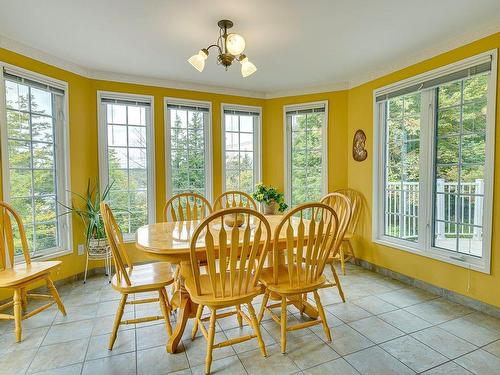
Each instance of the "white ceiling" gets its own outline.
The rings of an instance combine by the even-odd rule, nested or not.
[[[298,92],[322,91],[349,87],[500,30],[500,0],[295,0],[95,0],[0,0],[0,46],[12,48],[94,77],[143,82],[158,85],[169,84],[174,87],[197,87],[216,86],[215,91],[240,92],[267,97]],[[218,35],[217,21],[224,18],[232,19],[235,24],[234,31],[243,35],[247,43],[246,55],[258,66],[258,72],[245,79],[241,77],[239,63],[226,71],[216,64],[214,53],[210,55],[203,73],[195,71],[185,60],[200,49],[215,42]]]

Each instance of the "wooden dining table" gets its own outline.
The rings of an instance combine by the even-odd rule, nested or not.
[[[136,234],[136,245],[138,249],[143,251],[149,258],[159,261],[166,261],[180,267],[179,280],[178,286],[172,295],[171,302],[173,309],[178,309],[176,326],[167,343],[167,350],[170,354],[175,352],[184,332],[188,319],[196,317],[197,305],[191,299],[184,286],[183,280],[191,274],[190,249],[190,241],[195,229],[202,220],[194,220],[191,221],[164,222],[146,225],[139,228]],[[291,302],[305,314],[314,319],[318,317],[318,310],[300,296],[295,296]],[[283,217],[279,215],[265,215],[271,227],[271,237],[273,240],[275,230]],[[278,248],[285,248],[286,242],[286,232],[283,227],[278,240]],[[197,251],[204,251],[204,239],[200,237],[197,244]],[[292,226],[298,226],[300,218],[292,218]],[[307,228],[308,222],[303,220]]]

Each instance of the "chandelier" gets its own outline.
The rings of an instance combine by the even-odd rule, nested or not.
[[[214,47],[218,50],[217,63],[223,65],[226,70],[231,66],[234,60],[238,60],[241,65],[241,73],[243,77],[247,77],[254,73],[257,69],[255,65],[248,60],[247,56],[243,54],[245,47],[245,40],[241,35],[234,33],[227,33],[227,30],[233,26],[233,22],[229,20],[222,20],[218,22],[219,29],[219,37],[216,43],[208,46],[207,48],[202,49],[196,54],[189,58],[188,61],[192,66],[200,72],[202,72],[205,66],[205,62],[208,56],[210,49]]]

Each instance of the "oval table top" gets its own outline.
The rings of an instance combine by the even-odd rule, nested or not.
[[[189,254],[191,237],[201,220],[195,220],[193,221],[163,222],[143,226],[138,229],[136,235],[136,246],[141,250],[148,253],[167,256],[181,256]],[[283,217],[280,215],[265,215],[271,227],[271,241],[273,238],[275,229],[279,224]],[[292,227],[297,226],[300,221],[300,218],[292,217]],[[200,236],[198,244],[198,249],[202,250],[203,246],[204,238]],[[286,231],[282,230],[280,234],[280,240],[286,241]],[[305,228],[307,234],[308,220],[304,219]]]

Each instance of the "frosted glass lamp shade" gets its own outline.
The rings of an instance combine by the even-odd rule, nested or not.
[[[240,55],[244,50],[245,48],[245,40],[241,35],[234,33],[230,33],[227,37],[226,41],[226,45],[228,52],[234,56]]]
[[[243,77],[245,77],[249,76],[254,73],[257,69],[255,65],[249,61],[247,57],[244,57],[240,62],[242,66],[241,67],[241,73]]]
[[[205,60],[207,59],[208,55],[202,50],[199,51],[199,52],[188,59],[188,62],[196,69],[200,72],[202,72],[204,68],[205,64]]]

